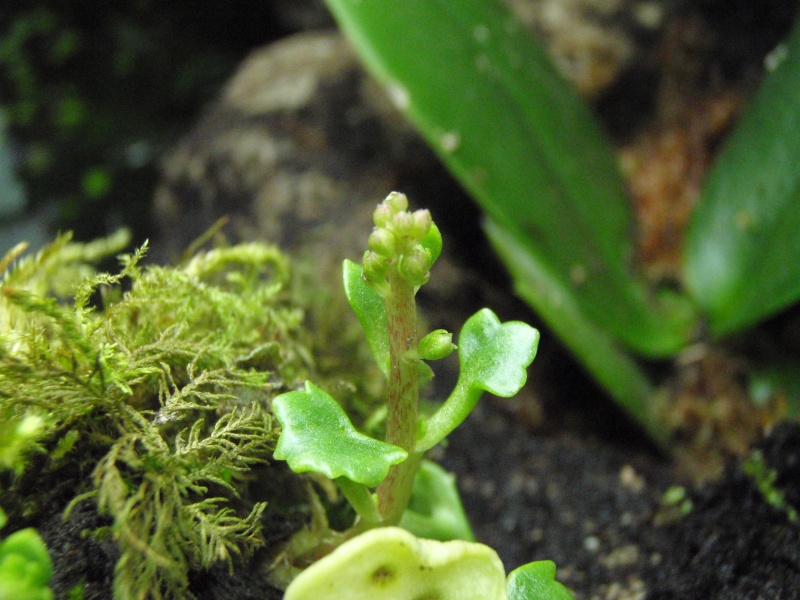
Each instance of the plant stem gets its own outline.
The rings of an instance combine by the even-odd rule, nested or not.
[[[393,269],[388,276],[391,293],[385,300],[386,313],[389,332],[390,367],[386,427],[386,442],[401,447],[410,454],[407,460],[391,468],[387,477],[377,489],[379,509],[387,525],[398,523],[408,503],[415,474],[421,457],[413,452],[416,442],[419,378],[416,366],[409,354],[416,344],[416,309],[414,297],[414,287]]]
[[[356,511],[360,518],[361,527],[368,528],[376,527],[382,523],[382,518],[378,511],[374,501],[367,487],[352,481],[344,477],[339,477],[334,481],[350,504]]]

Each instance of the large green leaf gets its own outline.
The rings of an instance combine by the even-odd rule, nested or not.
[[[529,302],[550,324],[553,330],[577,357],[588,371],[647,432],[654,441],[666,450],[668,437],[666,428],[660,415],[656,412],[652,402],[654,390],[646,375],[634,359],[621,348],[616,339],[606,330],[597,324],[588,321],[574,297],[559,279],[547,273],[545,265],[524,251],[523,244],[514,233],[489,220],[486,224],[486,230],[494,246],[514,277],[517,295]]]
[[[681,347],[692,334],[693,317],[671,305],[662,309],[630,271],[632,218],[614,156],[585,104],[555,71],[548,57],[499,0],[326,0],[342,28],[358,50],[368,68],[385,85],[398,107],[412,120],[455,175],[497,223],[515,232],[532,260],[543,263],[558,285],[574,296],[586,319],[610,330],[627,345],[648,355],[668,355]]]
[[[685,276],[687,286],[702,307],[707,311],[712,332],[717,335],[727,334],[752,324],[800,298],[800,142],[800,23],[795,28],[784,46],[778,48],[771,58],[779,64],[766,78],[748,110],[739,123],[710,174],[693,217],[687,237],[685,257]]]

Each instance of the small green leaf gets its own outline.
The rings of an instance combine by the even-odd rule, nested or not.
[[[432,223],[430,229],[426,235],[420,240],[420,244],[431,253],[432,263],[435,263],[441,253],[443,245],[442,237],[440,231],[434,222]]]
[[[509,574],[507,581],[507,588],[508,600],[536,600],[540,599],[553,600],[573,600],[573,596],[565,586],[555,580],[556,566],[552,561],[544,560],[529,563],[514,570]]]
[[[527,378],[527,368],[535,358],[539,339],[539,332],[525,323],[518,321],[513,321],[501,324],[498,318],[490,309],[484,308],[468,319],[463,328],[458,341],[461,367],[460,378],[469,382],[470,387],[476,387],[502,397],[511,397],[521,389]]]
[[[304,390],[282,394],[273,400],[273,410],[283,429],[274,454],[275,459],[286,460],[292,470],[299,473],[309,471],[319,472],[332,479],[343,477],[370,487],[376,486],[385,479],[391,466],[402,462],[409,456],[403,449],[372,438],[357,431],[339,404],[322,389],[307,381]]]
[[[345,260],[343,266],[343,278],[346,297],[363,328],[373,357],[384,375],[388,378],[390,363],[388,326],[383,298],[368,286],[363,279],[361,266],[349,260]]]
[[[511,397],[521,389],[527,378],[526,370],[536,356],[540,332],[521,321],[502,323],[490,309],[484,308],[469,318],[462,328],[458,343],[458,350],[460,361],[460,374],[455,388],[443,405],[423,425],[421,437],[415,447],[415,452],[425,452],[441,441],[467,417],[484,391],[503,397]]]
[[[444,541],[456,539],[473,542],[475,538],[462,504],[456,483],[456,477],[434,462],[423,459],[414,481],[411,498],[408,507],[404,513],[399,525],[419,537]]]

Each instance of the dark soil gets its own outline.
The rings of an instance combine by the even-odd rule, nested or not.
[[[786,511],[768,505],[752,479],[733,461],[720,479],[686,493],[694,508],[682,517],[661,503],[665,491],[677,482],[670,465],[646,450],[632,451],[602,440],[581,438],[574,435],[534,436],[491,400],[486,400],[451,438],[440,459],[443,465],[457,474],[463,500],[478,539],[497,550],[508,571],[532,560],[551,559],[558,565],[558,578],[580,599],[634,600],[735,599],[789,600],[800,597],[800,527],[788,519]],[[65,523],[58,512],[40,528],[54,561],[56,598],[66,598],[68,589],[83,581],[86,600],[112,598],[113,569],[118,553],[113,542],[88,533],[108,524],[94,512],[91,501],[79,504]],[[232,576],[224,565],[192,576],[191,591],[201,600],[245,599],[260,600],[279,599],[283,595],[269,586],[252,563],[250,568],[238,564]],[[777,472],[776,484],[788,503],[800,510],[800,424],[779,424],[759,446],[768,465]]]
[[[664,492],[677,482],[670,465],[646,452],[636,452],[598,440],[562,435],[555,437],[535,437],[487,403],[451,438],[442,462],[460,475],[461,494],[480,540],[496,548],[508,570],[530,561],[549,558],[558,565],[558,578],[580,598],[669,600],[688,599],[800,599],[800,526],[790,522],[786,512],[768,505],[751,478],[743,473],[737,460],[732,462],[721,479],[687,492],[694,508],[686,516],[669,518],[670,509],[661,505]],[[800,426],[794,423],[778,425],[759,445],[769,466],[777,471],[776,483],[790,504],[800,507]]]
[[[676,482],[669,464],[644,450],[632,452],[600,440],[567,435],[555,437],[534,436],[488,399],[451,438],[441,458],[443,465],[457,473],[463,500],[479,540],[496,548],[508,571],[528,561],[550,559],[558,565],[558,578],[574,592],[576,599],[738,599],[789,600],[800,597],[800,526],[789,521],[786,511],[770,506],[738,462],[732,462],[721,479],[687,493],[694,508],[682,517],[661,503],[664,492]],[[113,570],[118,554],[113,542],[88,533],[108,524],[94,512],[90,501],[79,504],[65,524],[58,513],[39,528],[55,562],[53,586],[57,598],[66,598],[68,590],[82,581],[86,600],[112,598]],[[251,567],[237,565],[233,576],[224,565],[192,576],[191,591],[201,600],[281,598],[281,593],[269,587],[252,562]],[[769,466],[777,472],[776,484],[789,504],[800,508],[800,424],[779,424],[759,446]]]
[[[735,464],[729,467],[721,480],[692,492],[693,511],[678,521],[663,527],[655,542],[661,545],[662,560],[656,565],[646,565],[643,574],[650,590],[649,600],[669,600],[683,598],[742,598],[781,599],[800,598],[800,529],[796,521],[791,523],[786,511],[767,504],[751,478]],[[794,423],[777,425],[765,440],[758,444],[768,464],[777,474],[776,483],[790,505],[798,507],[800,499],[800,426]]]

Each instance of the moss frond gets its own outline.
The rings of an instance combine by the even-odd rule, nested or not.
[[[38,448],[37,470],[27,470],[0,491],[1,501],[16,513],[43,511],[47,498],[14,496],[42,488],[35,482],[70,473],[73,502],[90,499],[113,518],[112,528],[121,552],[114,579],[117,598],[187,598],[188,572],[222,560],[232,567],[235,556],[247,557],[261,542],[260,525],[265,503],[248,500],[243,494],[250,470],[270,458],[277,435],[268,407],[276,393],[296,388],[314,366],[301,327],[304,313],[295,306],[287,289],[289,262],[274,248],[252,243],[201,253],[177,268],[141,265],[145,248],[121,258],[122,269],[116,274],[96,274],[89,263],[121,245],[122,237],[91,245],[74,244],[64,235],[34,257],[20,257],[12,250],[0,289],[0,423],[17,425],[32,415],[44,423],[42,435],[28,442],[27,455]],[[15,468],[24,465],[26,452],[15,447]],[[72,302],[64,290],[65,281],[71,282]]]

